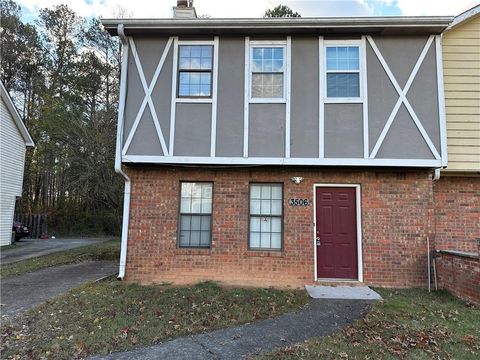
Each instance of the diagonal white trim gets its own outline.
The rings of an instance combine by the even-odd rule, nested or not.
[[[285,157],[288,158],[290,157],[291,128],[290,122],[291,120],[291,36],[287,36],[286,55],[286,67],[285,71],[286,83],[285,85],[286,89],[286,114],[285,135]]]
[[[152,116],[156,130],[164,155],[168,155],[168,153],[164,138],[152,99],[151,100],[151,95],[155,86],[171,46],[172,42],[171,36],[168,40],[149,86],[147,84],[142,66],[137,51],[134,40],[131,38],[128,39],[135,61],[138,73],[145,93],[145,97],[137,114],[136,118],[125,143],[122,154],[125,155],[137,130],[140,120],[148,103]]]
[[[362,35],[361,40],[360,52],[361,66],[361,80],[363,103],[362,107],[363,113],[363,136],[364,154],[364,158],[369,158],[369,135],[368,112],[368,100],[367,67],[367,56],[366,37]]]
[[[219,37],[215,35],[214,39],[213,52],[214,50],[213,59],[213,76],[212,83],[213,81],[212,88],[212,108],[211,112],[212,116],[211,123],[211,141],[210,145],[211,145],[210,153],[212,157],[215,157],[216,149],[216,133],[217,111],[217,103],[218,83],[217,85],[218,77],[218,63],[219,41]]]
[[[324,142],[324,100],[326,96],[322,92],[326,89],[325,85],[324,68],[325,68],[324,63],[324,41],[323,36],[319,36],[318,41],[319,48],[318,52],[319,58],[319,132],[318,136],[319,142],[319,158],[324,158],[324,147],[325,149]]]
[[[177,61],[178,53],[178,37],[174,37],[173,41],[174,41],[173,57],[172,76],[171,101],[170,117],[169,140],[169,156],[174,156],[174,144],[175,130],[176,108],[176,101],[177,75],[178,59]]]
[[[442,165],[447,167],[448,161],[447,131],[446,126],[445,101],[443,67],[442,52],[441,35],[435,35],[436,58],[437,78],[438,100],[438,108],[440,124],[440,135],[441,149]],[[478,7],[480,10],[480,5]]]
[[[411,85],[434,39],[434,35],[431,35],[428,39],[414,67],[404,88],[402,90],[396,79],[371,36],[367,36],[367,39],[388,76],[392,84],[396,90],[399,96],[399,98],[392,111],[375,145],[370,155],[370,158],[375,158],[381,146],[402,103],[405,104],[407,110],[410,114],[414,122],[435,158],[440,159],[438,152],[430,138],[421,123],[409,102],[406,96]]]
[[[250,87],[249,79],[250,67],[249,63],[250,61],[250,40],[248,36],[245,39],[245,48],[244,81],[244,118],[243,141],[243,157],[246,158],[248,157],[248,147],[249,125],[249,109]]]

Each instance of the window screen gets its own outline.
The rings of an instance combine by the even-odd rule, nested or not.
[[[284,98],[284,53],[285,48],[282,46],[276,47],[252,47],[251,72],[252,70],[251,79],[251,98]]]
[[[281,250],[282,246],[282,227],[283,205],[283,188],[282,184],[251,184],[250,189],[250,222],[249,249]]]
[[[211,241],[211,225],[212,203],[213,183],[208,183],[182,182],[181,187],[180,216],[179,243],[179,247],[210,247]]]
[[[179,62],[178,97],[211,97],[212,73],[212,57],[213,47],[210,45],[179,45]]]
[[[326,67],[327,97],[332,98],[340,97],[345,98],[353,98],[360,97],[360,74],[359,51],[359,46],[328,46],[326,49]]]

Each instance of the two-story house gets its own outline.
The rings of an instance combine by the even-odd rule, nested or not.
[[[103,19],[104,28],[123,42],[116,167],[124,175],[126,182],[120,277],[131,281],[189,283],[206,280],[245,285],[301,286],[318,281],[353,281],[382,286],[427,286],[427,259],[434,234],[434,210],[433,183],[435,171],[447,165],[447,141],[444,102],[440,35],[453,19],[448,17],[276,18],[268,19],[196,19],[192,8],[181,8],[182,19]]]

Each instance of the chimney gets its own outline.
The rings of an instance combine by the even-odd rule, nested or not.
[[[197,15],[194,7],[193,6],[193,0],[177,0],[177,6],[173,8],[173,12],[174,18],[179,19],[192,19],[197,18]]]

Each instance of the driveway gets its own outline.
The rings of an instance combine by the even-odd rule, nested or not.
[[[0,264],[3,265],[12,263],[61,251],[92,244],[112,239],[110,238],[63,238],[61,239],[50,239],[46,240],[36,239],[23,239],[19,242],[16,242],[16,248],[3,251],[0,251]]]
[[[17,314],[80,285],[85,282],[94,281],[106,276],[115,274],[118,269],[118,263],[109,261],[90,261],[77,264],[73,264],[47,268],[34,272],[1,280],[0,297],[2,305],[1,310],[2,316],[5,315],[9,316]]]

